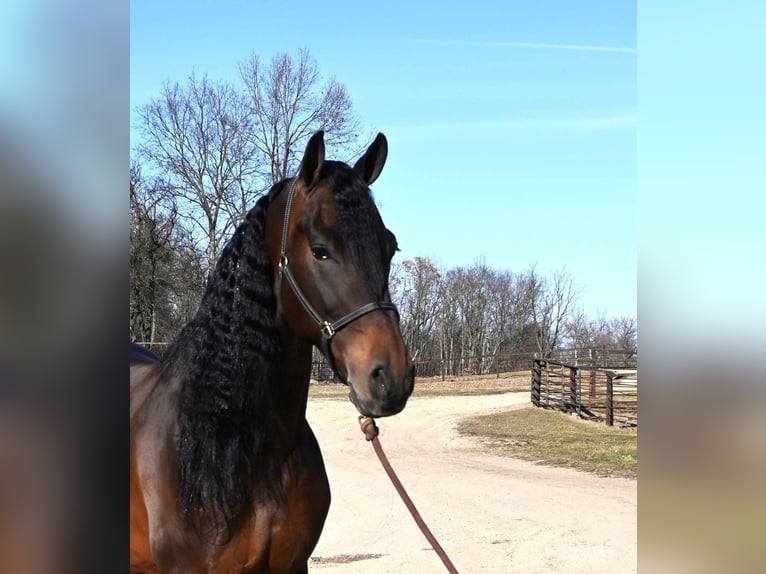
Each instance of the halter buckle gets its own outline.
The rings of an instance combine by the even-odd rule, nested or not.
[[[324,338],[328,339],[332,339],[335,334],[335,330],[333,328],[332,324],[326,321],[324,321],[320,327],[321,332]]]
[[[283,253],[280,257],[278,263],[278,273],[280,285],[281,285],[282,279],[287,269],[288,262],[287,255]]]

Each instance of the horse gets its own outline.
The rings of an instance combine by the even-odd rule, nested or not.
[[[308,141],[297,176],[280,181],[258,200],[222,251],[195,316],[183,329],[160,360],[132,345],[130,375],[130,572],[135,573],[307,573],[308,561],[322,531],[330,503],[330,488],[319,445],[305,418],[314,345],[323,352],[338,378],[349,386],[349,399],[363,417],[391,416],[403,410],[414,386],[414,367],[400,330],[398,313],[387,289],[391,260],[398,248],[395,235],[385,227],[369,189],[385,165],[389,145],[380,133],[354,166],[325,159],[324,132],[318,131]]]

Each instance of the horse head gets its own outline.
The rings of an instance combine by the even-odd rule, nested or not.
[[[277,323],[296,336],[317,346],[323,351],[338,377],[350,386],[350,399],[363,415],[381,417],[395,414],[403,409],[413,389],[414,367],[401,335],[398,314],[390,299],[388,280],[391,260],[397,248],[396,238],[384,225],[368,187],[379,177],[387,156],[387,141],[380,133],[362,157],[351,167],[342,162],[326,161],[322,131],[315,133],[307,144],[299,172],[293,179],[285,182],[286,190],[269,210],[266,225],[268,250],[274,266],[278,306]]]

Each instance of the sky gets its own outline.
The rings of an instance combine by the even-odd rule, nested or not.
[[[317,60],[321,74],[345,84],[366,132],[383,131],[390,145],[386,167],[372,188],[386,225],[396,234],[401,249],[396,261],[426,255],[445,268],[482,261],[495,269],[522,272],[534,264],[545,275],[564,268],[581,289],[580,304],[589,317],[636,316],[637,299],[636,150],[636,3],[554,0],[531,2],[490,1],[423,3],[394,0],[384,3],[332,2],[332,10],[314,2],[284,0],[151,2],[131,1],[131,121],[136,107],[159,95],[163,81],[183,81],[192,72],[237,83],[237,64],[255,52],[266,61],[279,51],[295,54],[305,46]]]

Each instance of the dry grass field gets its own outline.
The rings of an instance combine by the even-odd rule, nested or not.
[[[463,396],[490,395],[511,392],[529,391],[530,386],[530,371],[516,371],[505,373],[486,375],[473,375],[448,378],[442,381],[441,377],[416,378],[415,388],[412,397]],[[309,395],[310,399],[338,399],[348,396],[348,390],[344,385],[333,382],[331,383],[314,383],[310,385]]]

